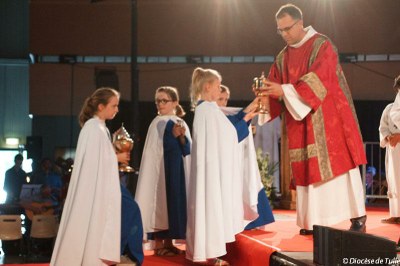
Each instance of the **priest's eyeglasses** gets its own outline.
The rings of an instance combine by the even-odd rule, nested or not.
[[[155,102],[156,105],[163,104],[165,104],[169,102],[172,102],[172,100],[162,99],[156,99]]]
[[[286,33],[290,31],[300,20],[297,20],[295,23],[290,26],[286,27],[282,29],[277,28],[279,29],[277,29],[277,34],[282,35],[284,31]]]

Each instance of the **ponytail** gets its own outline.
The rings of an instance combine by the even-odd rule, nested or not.
[[[90,97],[86,98],[83,105],[79,115],[79,123],[82,128],[85,123],[85,122],[91,118],[97,113],[99,104],[107,105],[110,99],[110,98],[115,96],[118,97],[120,96],[119,92],[114,89],[106,87],[102,87],[102,88],[97,89]]]
[[[177,116],[181,118],[185,116],[186,114],[186,113],[181,105],[178,104],[175,109],[175,112],[176,116]]]
[[[222,78],[218,71],[217,71],[213,69],[204,69],[200,67],[198,67],[193,71],[192,78],[192,82],[190,88],[190,90],[191,106],[193,110],[197,106],[197,102],[201,99],[201,95],[203,91],[204,84],[205,84],[214,80],[217,79],[222,82]]]

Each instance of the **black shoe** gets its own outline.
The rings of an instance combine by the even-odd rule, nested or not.
[[[301,229],[300,230],[299,234],[302,235],[312,235],[313,234],[313,230]]]
[[[350,219],[351,223],[352,223],[350,229],[348,230],[352,231],[364,233],[366,232],[366,222],[367,216],[365,215],[357,218],[354,218]]]

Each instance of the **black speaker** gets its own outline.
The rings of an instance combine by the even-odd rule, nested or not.
[[[27,151],[27,157],[32,159],[35,160],[40,160],[42,157],[42,137],[40,136],[27,136],[26,143],[25,147]]]
[[[96,68],[95,71],[95,78],[96,88],[107,87],[113,88],[114,89],[119,90],[119,83],[118,76],[115,69],[113,68]]]
[[[396,259],[396,243],[387,239],[369,234],[335,229],[323,226],[313,225],[314,251],[313,249],[314,262],[318,265],[327,265],[325,266],[338,265],[393,265],[392,261]]]

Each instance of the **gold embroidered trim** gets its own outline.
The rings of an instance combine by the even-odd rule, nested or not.
[[[320,175],[322,180],[327,180],[333,177],[333,174],[330,162],[329,155],[326,143],[325,129],[324,124],[324,119],[321,107],[311,114],[311,119],[314,133],[315,143],[309,145],[305,148],[297,149],[289,149],[290,162],[299,162],[307,160],[314,157],[317,157],[318,161]],[[328,92],[316,74],[312,72],[308,73],[300,79],[308,84],[318,98],[322,101]],[[311,55],[310,54],[309,67],[313,64],[321,47],[326,41],[330,41],[328,37],[322,35],[316,39]],[[340,71],[337,71],[340,85],[342,89],[348,87],[343,75],[341,75]],[[283,59],[280,59],[279,63],[283,64]],[[333,47],[336,53],[337,53],[336,47],[334,45]],[[345,92],[346,96],[352,96]],[[282,68],[282,64],[277,66]],[[277,61],[278,63],[278,56]]]
[[[287,49],[287,47],[285,47],[276,57],[276,65],[280,73],[282,74],[283,68],[284,54]]]
[[[358,126],[358,130],[360,135],[361,135],[361,131],[359,125],[358,119],[356,113],[353,101],[349,87],[341,67],[338,62],[336,69],[336,74],[338,78],[340,88],[345,96],[352,111],[353,116]]]
[[[289,153],[291,162],[295,162],[304,161],[309,159],[318,155],[317,153],[317,149],[315,144],[310,144],[312,145],[308,145],[306,148],[294,149],[290,149]]]
[[[329,155],[326,143],[326,139],[323,114],[321,108],[318,108],[311,116],[311,120],[312,120],[315,143],[318,155],[317,157],[320,170],[321,178],[322,180],[326,180],[334,176],[331,167]]]
[[[317,157],[321,179],[326,180],[334,176],[332,170],[330,163],[329,155],[326,144],[326,140],[323,115],[321,108],[320,107],[317,111],[311,114],[311,118],[313,125],[313,130],[315,139],[315,143],[309,145],[305,148],[295,149],[289,149],[290,162],[300,162],[308,160],[314,157]]]
[[[322,35],[317,38],[316,39],[313,44],[313,49],[310,56],[309,63],[309,67],[311,67],[317,57],[319,51],[321,47],[325,42],[327,40],[329,40],[326,36]]]
[[[302,76],[300,80],[301,80],[308,84],[311,89],[318,98],[319,98],[322,102],[325,97],[327,93],[327,91],[323,84],[320,80],[318,76],[313,72],[310,72],[303,76]]]

